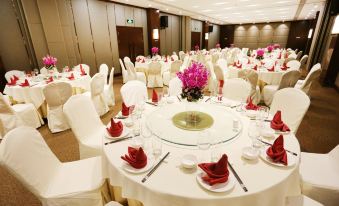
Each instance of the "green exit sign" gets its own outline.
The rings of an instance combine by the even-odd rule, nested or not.
[[[132,19],[127,19],[127,24],[133,24],[134,22],[134,20]]]

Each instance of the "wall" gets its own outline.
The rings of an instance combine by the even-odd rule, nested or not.
[[[230,47],[230,45],[234,43],[234,35],[235,25],[224,25],[220,26],[220,43],[222,48],[226,47]]]
[[[218,25],[212,25],[213,27],[213,32],[209,33],[208,45],[208,49],[216,48],[215,47],[215,45],[221,41],[219,41],[220,39],[220,26]]]
[[[290,25],[289,21],[284,23],[278,23],[260,24],[256,24],[236,25],[234,35],[234,43],[236,47],[244,48],[242,47],[253,49],[260,47],[266,47],[268,44],[277,43],[281,45],[281,47],[286,47],[289,31]]]
[[[173,51],[178,53],[180,48],[180,17],[178,16],[161,13],[160,12],[160,16],[168,16],[168,27],[166,28],[161,28],[160,31],[160,51],[162,55],[171,55]]]
[[[308,34],[311,27],[313,23],[312,21],[304,20],[302,21],[295,21],[291,22],[289,34],[287,43],[286,47],[288,48],[297,49],[300,51],[303,51],[305,54],[307,44],[311,44],[312,39],[308,39]]]
[[[192,19],[191,22],[191,32],[198,32],[202,33],[199,35],[202,37],[203,36],[202,31],[202,27],[203,25],[201,21],[196,20]],[[202,44],[202,38],[201,38],[200,43],[200,48]]]

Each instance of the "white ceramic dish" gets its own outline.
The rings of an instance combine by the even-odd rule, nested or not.
[[[246,147],[242,149],[242,156],[246,159],[250,160],[254,160],[257,159],[260,153],[260,151],[258,150],[256,150],[251,147]]]
[[[123,163],[122,168],[127,172],[135,174],[138,174],[143,173],[148,171],[153,167],[154,163],[154,159],[150,158],[147,159],[147,164],[144,168],[138,169],[137,169],[133,167],[129,164],[123,160],[122,159]]]
[[[183,156],[181,162],[181,163],[184,168],[191,169],[196,167],[197,165],[197,163],[198,161],[196,156],[191,154],[187,154]]]
[[[202,176],[206,174],[203,172],[199,172],[196,177],[198,183],[205,189],[209,191],[218,193],[227,192],[233,189],[235,185],[234,178],[231,174],[230,174],[227,182],[223,183],[218,183],[211,186],[206,182],[202,180]]]
[[[285,165],[281,163],[277,163],[272,161],[272,160],[268,155],[267,157],[266,151],[268,147],[266,146],[265,145],[264,149],[262,149],[260,153],[260,157],[265,161],[272,165],[280,167],[290,167],[295,165],[297,160],[297,158],[298,157],[294,156],[288,152],[286,152],[287,154],[287,163],[289,164]]]

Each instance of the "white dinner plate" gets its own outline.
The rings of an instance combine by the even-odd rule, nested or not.
[[[203,172],[199,172],[196,177],[197,180],[200,185],[207,190],[218,193],[226,192],[231,190],[234,188],[235,184],[233,174],[232,176],[230,172],[228,180],[224,183],[218,183],[211,186],[206,182],[202,180],[202,176],[206,174]]]
[[[133,167],[125,161],[123,160],[122,159],[123,163],[122,168],[127,172],[135,174],[138,174],[143,173],[148,171],[152,168],[153,168],[154,163],[154,159],[152,158],[148,158],[147,161],[147,165],[144,167],[140,169],[137,169]]]
[[[113,137],[109,134],[107,130],[105,132],[105,137],[109,139],[118,139],[123,138],[129,135],[130,131],[130,129],[126,127],[124,127],[121,135],[117,137]]]
[[[272,159],[266,154],[266,150],[269,148],[266,146],[265,145],[264,149],[262,149],[260,153],[260,157],[265,161],[275,166],[282,167],[290,167],[295,165],[297,160],[297,158],[298,157],[294,156],[288,152],[286,152],[287,156],[287,160],[288,164],[286,165],[285,165],[281,163],[277,163],[272,161]]]

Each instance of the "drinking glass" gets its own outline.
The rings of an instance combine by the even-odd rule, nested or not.
[[[144,149],[146,152],[146,153],[150,154],[151,146],[151,141],[152,133],[147,126],[145,122],[142,124],[141,125],[141,129],[140,133],[142,137],[144,140]]]
[[[161,106],[162,106],[164,102],[162,101],[164,101],[163,97],[163,93],[161,92],[159,92],[158,95],[158,105]]]
[[[166,101],[169,96],[169,92],[167,87],[163,87],[163,95],[165,99]]]
[[[259,112],[261,120],[265,120],[268,119],[269,113],[269,108],[265,106],[261,106],[260,108],[259,106]]]
[[[252,148],[255,150],[257,150],[258,147],[260,147],[260,143],[259,143],[258,139],[260,136],[260,131],[258,126],[256,122],[255,121],[251,121],[248,128],[248,136],[251,138],[252,142]]]
[[[162,153],[162,140],[154,135],[152,140],[153,154],[157,160],[158,157],[159,158]]]
[[[204,130],[200,132],[199,135],[197,139],[197,145],[200,151],[201,155],[200,161],[203,162],[210,159],[208,156],[209,156],[208,151],[210,149],[212,140],[211,140],[209,131],[208,130]]]

